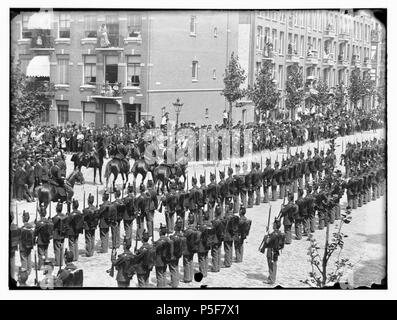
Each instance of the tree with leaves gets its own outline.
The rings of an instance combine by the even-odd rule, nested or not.
[[[379,86],[378,87],[376,90],[376,95],[378,103],[381,106],[383,106],[385,101],[385,87],[383,84]]]
[[[317,92],[316,96],[314,100],[315,105],[319,106],[323,114],[325,112],[325,108],[332,102],[332,96],[330,95],[329,88],[326,82],[321,80],[319,80],[314,87]]]
[[[288,68],[286,87],[286,108],[291,110],[292,117],[294,120],[295,110],[301,104],[304,99],[304,88],[302,71],[300,69],[297,65],[293,65]]]
[[[54,92],[54,85],[46,81],[42,81],[36,78],[31,78],[27,77],[22,73],[18,64],[12,59],[11,70],[11,80],[10,89],[11,97],[10,101],[11,109],[11,131],[14,133],[18,132],[21,128],[30,126],[40,118],[41,113],[49,109],[50,99]]]
[[[225,72],[223,81],[225,86],[221,93],[225,97],[229,104],[229,127],[231,126],[232,114],[232,107],[233,103],[240,99],[244,97],[246,93],[246,91],[240,87],[244,82],[247,77],[244,70],[239,63],[238,56],[232,52],[230,60]]]
[[[336,85],[334,93],[335,93],[334,100],[335,109],[336,109],[338,113],[339,113],[345,110],[347,104],[346,99],[346,92],[345,87],[343,82],[342,82],[337,85]]]
[[[259,118],[262,119],[262,115],[267,111],[271,111],[275,108],[280,97],[280,92],[279,92],[276,84],[273,79],[271,61],[265,61],[256,78],[254,85],[251,88],[249,85],[247,92],[248,97],[253,101],[256,107],[259,111]]]
[[[350,102],[353,104],[355,111],[357,108],[358,101],[362,98],[363,92],[363,85],[359,67],[358,69],[356,66],[351,72],[350,81],[350,83],[348,87],[348,93]]]
[[[376,88],[375,81],[371,79],[371,77],[369,73],[365,73],[362,79],[362,93],[363,97],[366,97],[370,99],[375,96],[376,92]]]
[[[345,272],[349,269],[354,268],[348,258],[341,258],[341,254],[344,246],[344,239],[348,236],[341,232],[344,224],[350,223],[352,219],[350,210],[345,213],[343,212],[339,226],[338,231],[333,233],[332,239],[330,241],[330,232],[329,213],[326,214],[326,218],[328,222],[326,229],[326,234],[324,247],[324,251],[320,253],[321,247],[313,236],[314,235],[309,235],[310,245],[307,253],[310,257],[311,271],[309,274],[309,278],[301,282],[313,287],[317,287],[321,288],[332,285],[336,283],[339,283]],[[338,255],[334,263],[335,267],[330,273],[330,267],[329,263],[332,256],[338,251]]]

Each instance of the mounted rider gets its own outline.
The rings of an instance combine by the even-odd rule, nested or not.
[[[111,155],[113,159],[118,159],[124,168],[123,172],[124,171],[128,171],[127,169],[129,164],[127,156],[128,155],[128,151],[127,147],[123,144],[122,145],[121,139],[115,139],[117,140],[113,141],[111,150],[110,155]]]

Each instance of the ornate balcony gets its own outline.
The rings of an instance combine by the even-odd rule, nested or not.
[[[338,39],[341,42],[346,42],[350,41],[351,38],[349,34],[344,32],[345,33],[340,33]]]
[[[355,67],[360,68],[361,66],[361,61],[359,55],[353,55],[352,58],[351,65]]]
[[[335,31],[333,27],[334,26],[328,25],[326,29],[325,31],[324,29],[323,37],[326,39],[333,39],[337,36],[336,35]]]
[[[298,64],[300,63],[300,59],[298,55],[296,54],[287,54],[286,57],[286,63],[289,64]]]
[[[263,51],[262,60],[268,60],[266,61],[274,62],[274,57],[277,56],[276,52],[271,49],[267,49],[265,45],[265,47]]]
[[[364,63],[362,65],[362,69],[365,70],[369,70],[373,67],[372,66],[370,59],[367,57],[365,58],[364,59]]]
[[[50,30],[43,30],[37,29],[32,31],[32,39],[30,45],[30,50],[35,51],[54,51],[54,39],[55,38],[50,35]]]
[[[91,98],[96,99],[102,99],[117,100],[122,99],[122,92],[121,83],[106,83],[98,84],[97,82],[95,93]]]
[[[322,62],[324,67],[333,67],[335,64],[335,62],[333,58],[333,55],[329,54],[327,57],[325,54]]]
[[[121,36],[117,35],[109,35],[107,38],[108,41],[106,41],[106,37],[103,37],[105,36],[99,34],[97,40],[97,46],[96,50],[99,51],[122,51],[125,49],[122,47],[120,47],[120,44],[123,44],[123,40]]]
[[[307,53],[306,60],[306,64],[313,65],[317,65],[318,63],[318,54],[317,50],[309,50]]]
[[[342,57],[344,56],[338,56],[338,60],[337,65],[339,68],[346,68],[350,65],[349,64],[347,60]]]

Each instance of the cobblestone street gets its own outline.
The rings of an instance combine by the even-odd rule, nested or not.
[[[386,275],[386,195],[357,209],[352,211],[352,222],[343,226],[342,232],[349,236],[345,240],[345,245],[340,257],[349,258],[354,267],[346,276],[349,283],[355,287],[360,286],[369,286],[373,283],[379,283]],[[283,200],[279,200],[268,204],[262,204],[251,209],[247,209],[246,217],[252,220],[252,225],[250,233],[245,243],[243,263],[234,264],[229,268],[224,268],[218,273],[211,273],[200,282],[194,282],[187,284],[180,282],[180,288],[198,288],[202,286],[212,287],[261,288],[272,288],[263,282],[269,273],[265,256],[257,250],[264,236],[270,204],[272,208],[271,222],[278,214]],[[300,282],[307,278],[311,268],[307,251],[310,243],[305,236],[302,240],[294,240],[291,245],[286,245],[279,258],[276,284],[290,288],[299,288],[308,286]],[[106,254],[95,253],[93,257],[85,257],[84,235],[80,235],[79,240],[80,257],[76,265],[84,270],[84,287],[117,287],[116,280],[108,275],[106,271],[110,266],[110,251]],[[90,192],[96,196],[96,187],[92,182],[93,169],[82,169],[87,184],[75,186],[75,198],[79,199],[81,211],[83,204],[83,191],[87,197]],[[379,130],[336,139],[337,164],[339,164],[342,147],[346,147],[348,141],[360,141],[374,136],[382,137],[384,130]],[[195,171],[198,176],[203,173],[205,168],[208,183],[209,171],[213,172],[213,166],[198,163],[189,165],[189,181]],[[31,223],[35,218],[35,203],[18,202],[18,221],[21,226],[23,209],[29,211],[31,215]],[[165,223],[164,213],[155,212],[155,238],[158,239],[158,229],[160,222]],[[316,230],[314,236],[320,246],[324,246],[325,230]],[[317,147],[317,142],[297,148],[306,152],[307,148]],[[153,288],[156,283],[155,272],[151,272],[150,283]],[[260,162],[260,154],[246,159],[249,163],[253,160]],[[345,194],[341,201],[341,208],[343,212],[347,202]],[[217,164],[217,169],[222,169],[230,163],[228,161]],[[72,170],[73,166],[68,155],[68,173]],[[99,248],[99,229],[96,233],[96,248]],[[338,227],[340,221],[336,221],[331,227],[331,232]],[[232,159],[232,167],[238,162],[242,163],[243,159]],[[137,280],[135,275],[130,286],[137,287]],[[271,153],[272,163],[276,159],[277,150]],[[34,278],[34,271],[29,278],[28,284],[33,284]],[[99,186],[100,204],[104,186]],[[265,151],[262,156],[263,162],[270,154]],[[11,202],[11,210],[15,212],[16,202]],[[49,256],[53,257],[52,242],[49,249]],[[197,256],[194,261],[196,271],[198,271]],[[182,258],[179,263],[181,273],[183,273]],[[55,204],[52,204],[52,215],[55,215]],[[20,265],[18,252],[16,258],[16,265]],[[279,149],[278,154],[279,160],[283,153]],[[319,147],[323,148],[324,142],[320,142]],[[116,183],[121,186],[121,177]],[[296,147],[291,150],[294,155]],[[329,265],[334,266],[332,260]],[[123,237],[123,226],[121,226],[122,233]],[[67,247],[67,239],[64,246]],[[121,248],[117,251],[121,254]],[[39,272],[39,278],[43,277]]]

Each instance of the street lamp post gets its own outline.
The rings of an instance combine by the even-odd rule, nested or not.
[[[179,115],[181,111],[183,104],[184,103],[181,103],[179,98],[177,98],[176,102],[173,103],[174,109],[175,107],[176,117],[177,117],[176,120],[176,128],[178,127],[179,121]]]

